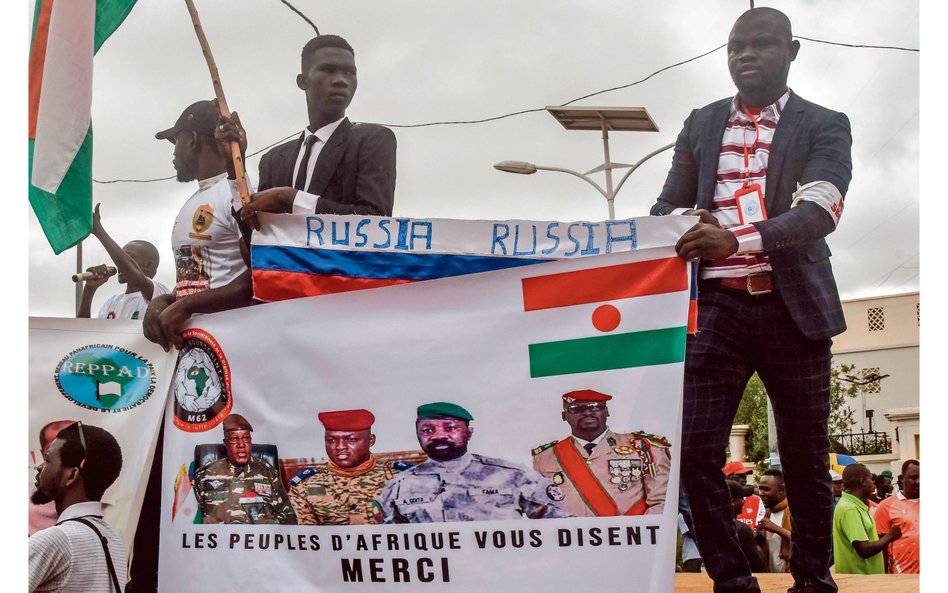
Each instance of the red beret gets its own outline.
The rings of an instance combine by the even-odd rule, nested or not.
[[[318,413],[318,419],[324,426],[326,430],[343,431],[356,431],[369,429],[375,421],[375,417],[370,411],[363,409],[358,409],[354,410],[349,410],[325,412]]]
[[[568,404],[575,402],[605,402],[611,400],[612,396],[592,390],[587,389],[568,392],[562,396],[564,402]]]

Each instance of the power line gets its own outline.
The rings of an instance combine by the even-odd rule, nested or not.
[[[640,84],[661,73],[675,67],[683,65],[706,56],[720,49],[727,44],[722,44],[713,49],[696,56],[662,68],[637,81],[587,94],[560,104],[561,108],[584,99],[610,92],[628,88]],[[534,108],[481,119],[471,120],[443,121],[415,124],[381,124],[393,128],[415,128],[442,125],[456,125],[485,123],[524,114],[545,111],[545,108]]]
[[[665,67],[660,69],[637,81],[623,85],[588,94],[565,103],[560,106],[566,106],[577,101],[616,90],[628,88],[646,81],[660,73],[675,67],[683,65],[706,56],[726,46],[726,44],[722,44],[713,49],[699,55]]]
[[[647,81],[659,74],[707,56],[725,47],[725,43],[701,54],[661,68],[639,80],[625,84],[593,92],[570,100],[560,105],[562,107],[586,99],[614,91],[629,88]],[[531,113],[542,112],[546,108],[532,108],[480,119],[466,120],[450,120],[413,124],[400,124],[382,123],[385,127],[406,129],[448,125],[468,125],[485,123]],[[918,52],[918,49],[893,46],[857,45],[816,39],[795,35],[794,37],[818,43],[854,48],[886,49]],[[172,177],[168,177],[145,180],[128,180],[120,179],[104,181],[94,180],[95,183],[105,184],[125,182],[132,183],[145,183],[168,180]],[[296,132],[246,156],[249,158],[295,136]],[[285,4],[300,15],[299,16],[311,24],[318,34],[318,29],[307,17],[285,0],[280,0]]]
[[[810,38],[797,35],[794,35],[795,38],[802,39],[813,42],[852,48],[883,49],[904,51],[913,52],[919,52],[920,48],[909,48],[897,46],[866,45],[856,44],[850,44],[839,42],[835,42]]]
[[[905,266],[904,264],[914,258],[918,257],[918,251],[903,260],[897,265],[873,288],[873,290],[877,289],[887,282],[898,270],[907,270],[918,269],[918,266]],[[913,279],[918,273],[917,271],[909,280]],[[904,284],[907,280],[898,285]]]
[[[291,4],[286,0],[281,0],[282,3],[288,7],[299,16],[304,20],[314,29],[317,36],[321,35],[318,28],[310,19],[299,10]]]
[[[177,176],[174,175],[166,177],[140,180],[138,179],[123,179],[105,180],[105,181],[93,179],[95,183],[103,184],[124,183],[148,183],[169,180],[173,179]]]

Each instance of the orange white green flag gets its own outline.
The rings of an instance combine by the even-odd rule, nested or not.
[[[53,250],[57,254],[83,240],[91,230],[92,208],[92,139],[91,118],[93,57],[108,37],[118,28],[135,4],[135,0],[36,0],[29,60],[29,201]]]

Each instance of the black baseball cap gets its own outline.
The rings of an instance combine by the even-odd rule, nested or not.
[[[184,110],[173,127],[156,133],[155,138],[164,139],[174,142],[174,136],[181,131],[187,130],[206,135],[213,135],[220,118],[220,113],[215,100],[197,101]]]
[[[733,480],[726,480],[730,495],[732,499],[742,498],[742,499],[754,493],[754,488],[749,485],[742,485]]]

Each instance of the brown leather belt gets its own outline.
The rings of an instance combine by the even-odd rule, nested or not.
[[[768,294],[774,291],[774,285],[772,273],[768,272],[752,274],[745,277],[733,278],[711,278],[707,280],[723,287],[747,293],[751,295],[759,295]]]

